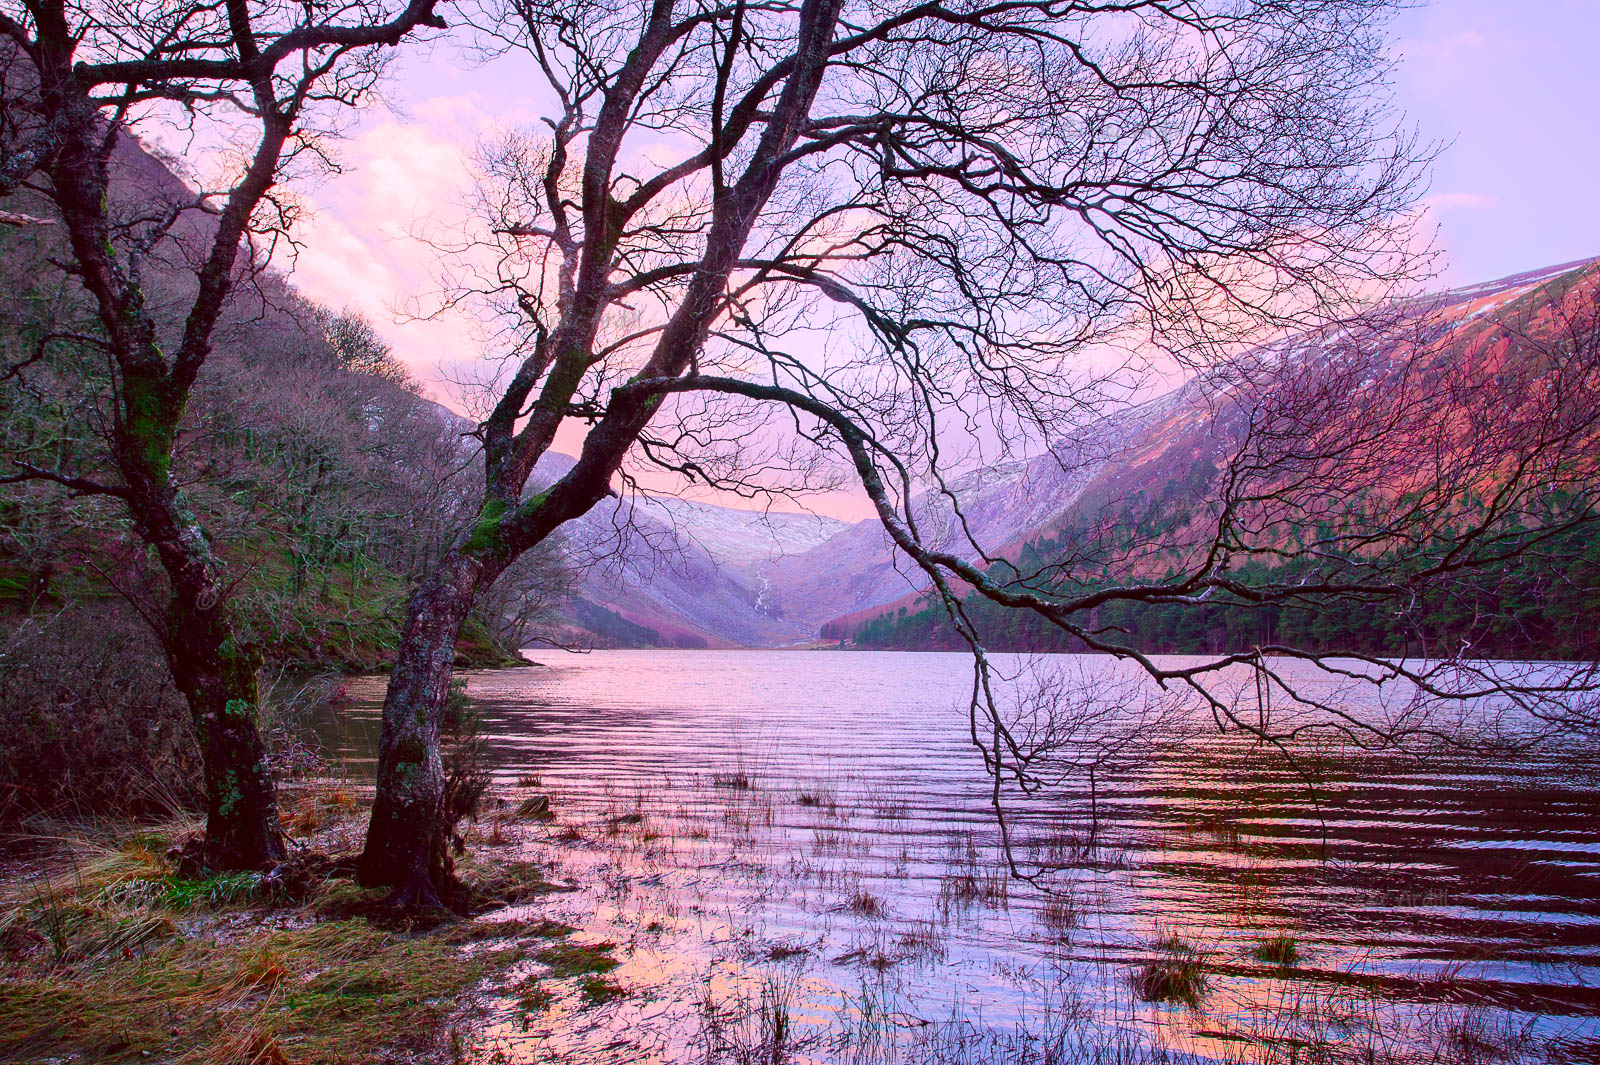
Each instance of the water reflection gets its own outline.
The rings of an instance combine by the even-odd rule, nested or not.
[[[1305,748],[1295,764],[1239,739],[1200,729],[1135,757],[1108,758],[1008,807],[1014,856],[1026,870],[1047,870],[1047,891],[1007,876],[983,768],[968,739],[969,659],[945,654],[648,651],[544,656],[544,667],[471,675],[467,689],[483,711],[499,783],[552,793],[560,819],[525,847],[591,889],[550,903],[594,938],[621,944],[630,959],[614,975],[637,994],[599,1010],[567,997],[531,1014],[507,1003],[492,1040],[510,1060],[745,1060],[781,1027],[790,1060],[1075,1060],[1075,1048],[1117,1042],[1223,1059],[1290,1060],[1283,1048],[1347,1038],[1474,1040],[1503,1049],[1555,1038],[1564,1057],[1596,1056],[1600,1040],[1600,778],[1590,751],[1498,759],[1443,752],[1424,758]],[[325,743],[357,773],[370,770],[382,681],[364,678],[320,725]],[[1143,1001],[1140,981],[1180,979],[1191,970],[1203,988],[1204,1010]],[[1127,672],[1102,658],[1069,663],[1099,693],[1126,688]],[[1295,944],[1292,965],[1261,953],[1276,938]]]

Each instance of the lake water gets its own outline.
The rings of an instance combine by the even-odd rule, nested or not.
[[[1141,1061],[1407,1061],[1600,1060],[1600,763],[1579,749],[1497,757],[1438,751],[1425,758],[1298,744],[1293,760],[1190,715],[1191,728],[1122,723],[1118,745],[1095,744],[1093,714],[1059,744],[1046,786],[1030,796],[1004,792],[1009,848],[1002,846],[990,779],[968,730],[971,657],[956,653],[620,651],[576,655],[537,651],[542,666],[469,675],[502,786],[553,795],[557,822],[528,828],[514,845],[583,889],[533,906],[582,928],[578,938],[615,943],[625,963],[611,976],[629,995],[594,1007],[564,984],[542,1009],[497,996],[484,1061]],[[325,746],[355,774],[370,773],[382,679],[355,680],[350,702],[320,723]],[[1003,672],[1068,671],[1078,704],[1127,703],[1137,686],[1124,667],[1104,658],[998,659]],[[1385,713],[1371,693],[1307,675],[1302,682],[1367,713]],[[476,833],[491,847],[492,818]]]

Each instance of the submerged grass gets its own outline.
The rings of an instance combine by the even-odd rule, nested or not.
[[[589,976],[584,978],[580,985],[580,994],[586,1006],[598,1006],[615,999],[626,997],[629,993],[624,987],[603,976]]]
[[[1140,967],[1133,975],[1133,986],[1139,997],[1149,1002],[1165,1002],[1178,1003],[1193,1009],[1200,1009],[1208,984],[1207,976],[1200,962],[1193,958],[1173,958],[1149,962]]]
[[[593,944],[578,944],[563,941],[551,944],[534,952],[533,958],[549,967],[550,976],[557,979],[604,974],[618,967],[620,963],[612,954],[616,945],[608,942]]]
[[[1151,1003],[1178,1003],[1197,1010],[1201,1007],[1209,981],[1200,953],[1193,944],[1171,932],[1161,932],[1152,943],[1152,948],[1164,956],[1147,962],[1132,974],[1131,982],[1139,998]]]

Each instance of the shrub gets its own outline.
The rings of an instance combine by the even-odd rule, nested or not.
[[[169,681],[166,664],[147,628],[126,613],[97,606],[69,606],[56,613],[25,617],[0,640],[0,823],[12,823],[34,814],[113,814],[131,816],[169,815],[198,808],[201,791],[200,759],[186,705]]]

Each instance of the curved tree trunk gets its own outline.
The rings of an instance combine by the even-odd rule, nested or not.
[[[171,472],[180,425],[236,279],[255,274],[263,265],[251,251],[238,269],[258,208],[276,186],[290,138],[314,131],[303,124],[307,100],[353,107],[369,91],[368,80],[338,63],[344,52],[397,43],[421,25],[444,29],[433,0],[413,0],[391,15],[343,22],[307,11],[286,36],[278,26],[274,47],[259,46],[257,21],[277,18],[243,2],[228,2],[222,31],[191,47],[171,40],[196,14],[182,3],[152,15],[151,40],[166,40],[131,64],[101,63],[118,50],[118,28],[87,28],[65,0],[29,1],[23,14],[3,16],[16,108],[7,107],[6,126],[20,119],[25,136],[0,171],[0,193],[39,172],[65,226],[73,258],[67,269],[94,301],[112,368],[112,457],[124,483],[112,486],[58,471],[32,470],[39,478],[125,500],[140,540],[157,551],[171,590],[165,619],[149,619],[162,640],[174,680],[188,701],[203,752],[209,819],[202,859],[227,868],[260,868],[285,857],[271,773],[256,723],[259,654],[241,644],[225,578],[200,522],[189,509]],[[112,157],[130,134],[128,103],[154,96],[189,105],[221,95],[259,120],[259,136],[225,190],[174,199],[166,192],[135,206],[112,188]],[[142,274],[144,263],[174,252],[196,282],[173,350],[164,350],[164,330],[151,306],[169,304],[166,289],[153,304]],[[187,218],[206,220],[177,246],[172,244]]]
[[[440,722],[452,679],[456,636],[485,581],[482,563],[453,549],[413,594],[383,708],[376,798],[357,875],[364,886],[395,888],[391,903],[404,909],[440,906],[439,891],[450,874],[442,812],[444,777],[439,748]]]
[[[622,228],[633,209],[612,197],[611,175],[635,105],[656,63],[678,37],[672,0],[657,0],[641,24],[639,42],[610,83],[594,123],[570,117],[589,130],[582,194],[586,223],[582,245],[564,236],[561,323],[540,335],[483,425],[485,492],[474,529],[465,533],[413,596],[383,711],[376,799],[359,873],[367,886],[393,886],[396,905],[437,904],[447,869],[441,813],[444,785],[438,746],[440,716],[447,697],[457,633],[475,598],[504,568],[562,524],[587,512],[610,492],[611,481],[662,402],[662,395],[637,387],[638,382],[677,377],[689,370],[725,303],[726,286],[755,220],[775,188],[821,82],[843,0],[805,0],[800,14],[794,71],[787,75],[756,152],[737,183],[719,191],[704,239],[707,247],[678,305],[655,339],[653,352],[628,385],[615,387],[604,412],[591,420],[577,463],[551,487],[525,499],[522,493],[539,458],[546,453],[598,360],[592,349],[613,292],[611,274],[632,267],[616,257]],[[561,187],[561,164],[553,164],[547,188]],[[568,134],[560,132],[554,159],[564,159]]]

